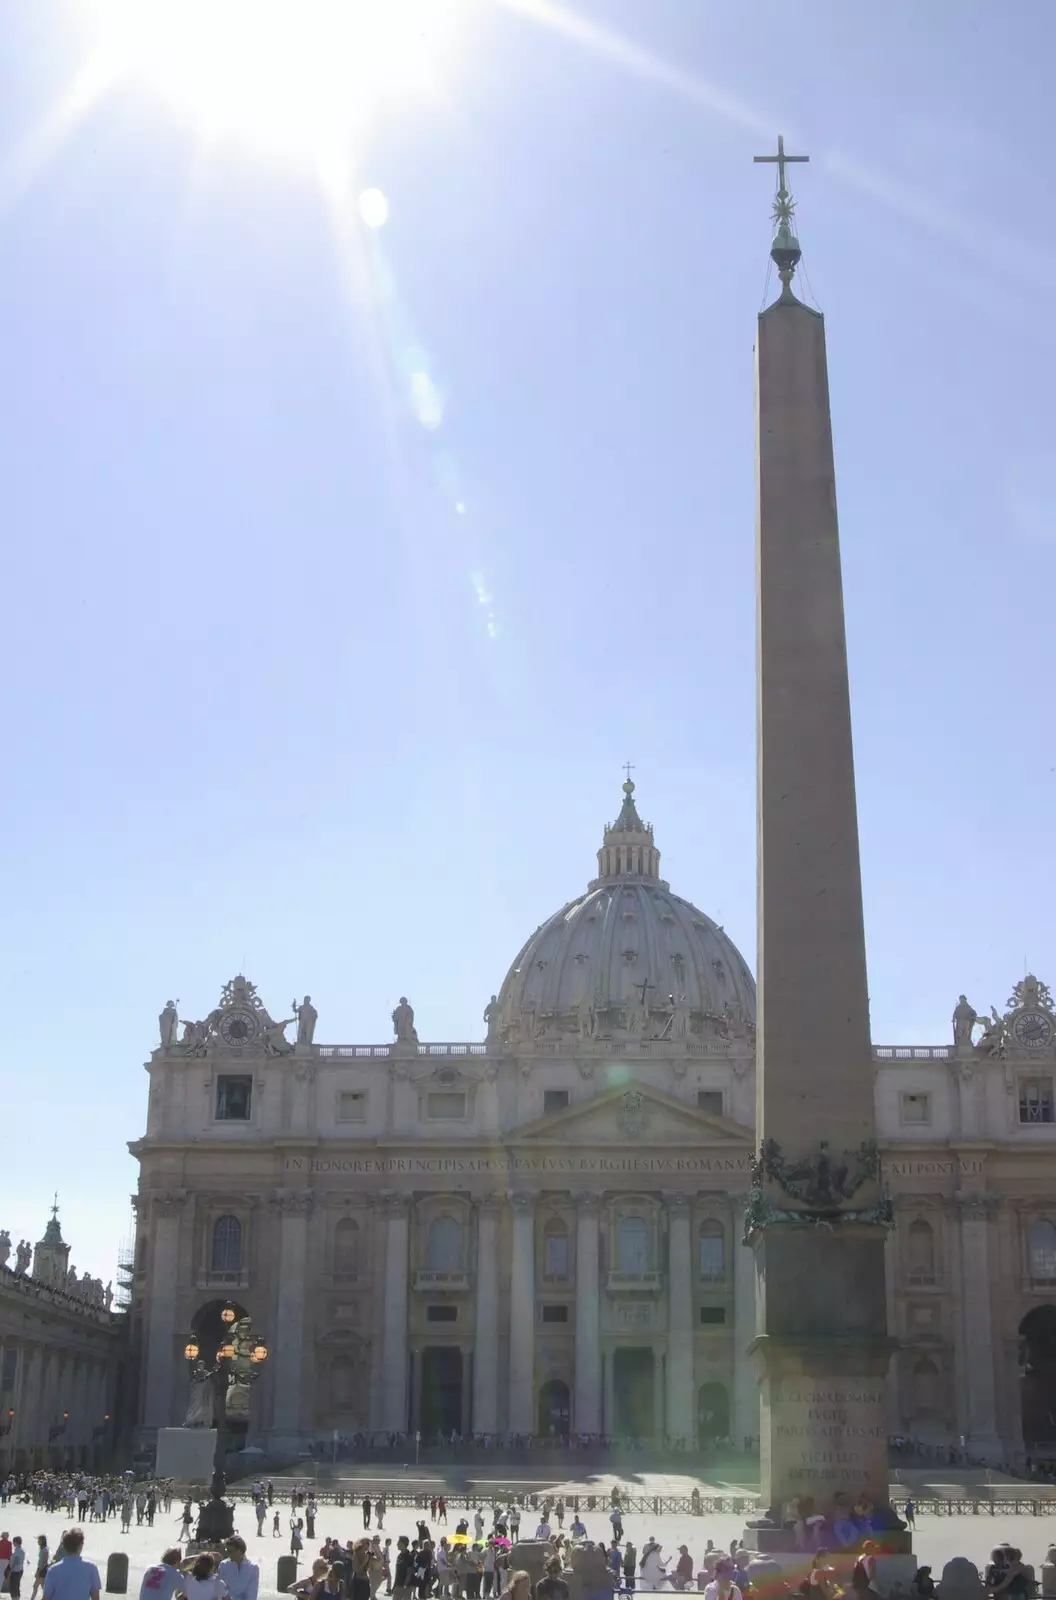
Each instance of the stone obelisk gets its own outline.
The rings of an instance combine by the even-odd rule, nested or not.
[[[864,933],[841,567],[823,317],[794,295],[791,283],[800,255],[785,170],[786,158],[781,140],[778,161],[772,256],[782,284],[779,296],[759,316],[757,352],[757,456],[758,1016],[757,1126],[761,1143],[748,1209],[747,1236],[757,1258],[757,1335],[752,1350],[760,1380],[762,1501],[772,1526],[756,1533],[758,1544],[777,1551],[789,1542],[780,1525],[789,1501],[812,1499],[809,1511],[829,1519],[826,1544],[856,1500],[867,1495],[882,1526],[888,1502],[886,1378],[892,1347],[887,1335],[884,1250],[887,1212],[877,1161]]]

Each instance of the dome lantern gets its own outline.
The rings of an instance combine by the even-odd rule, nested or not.
[[[622,786],[624,797],[620,812],[615,822],[606,825],[602,845],[598,852],[598,882],[626,876],[659,882],[660,853],[654,842],[652,825],[642,823],[634,801],[635,785],[629,775]]]

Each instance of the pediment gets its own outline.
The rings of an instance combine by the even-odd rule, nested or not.
[[[754,1130],[723,1116],[700,1110],[653,1087],[639,1084],[625,1084],[603,1092],[585,1101],[512,1130],[505,1141],[510,1144],[604,1147],[648,1146],[697,1147],[703,1144],[749,1151],[754,1148]]]

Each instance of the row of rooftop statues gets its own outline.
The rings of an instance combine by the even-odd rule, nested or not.
[[[43,1264],[36,1272],[31,1274],[33,1247],[28,1240],[20,1240],[15,1249],[15,1265],[9,1266],[12,1250],[11,1235],[6,1228],[0,1230],[0,1267],[45,1286],[67,1294],[93,1308],[110,1310],[113,1300],[112,1283],[104,1285],[102,1281],[87,1274],[79,1276],[74,1267],[63,1268],[59,1262]]]

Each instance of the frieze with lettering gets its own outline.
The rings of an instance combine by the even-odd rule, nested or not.
[[[949,1158],[899,1159],[885,1160],[884,1171],[890,1177],[944,1176],[981,1175],[985,1172],[985,1160],[975,1157],[957,1157]]]
[[[709,1154],[668,1155],[598,1154],[511,1154],[468,1155],[359,1156],[288,1156],[283,1164],[285,1172],[363,1176],[467,1175],[480,1174],[508,1176],[518,1174],[695,1174],[716,1176],[748,1174],[750,1154],[721,1155]]]

